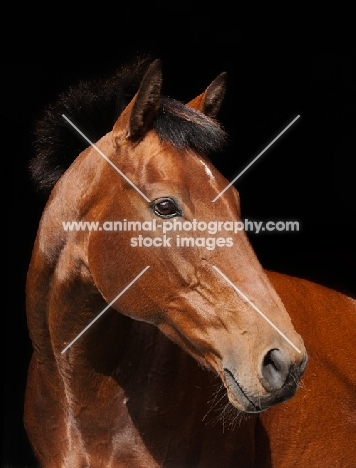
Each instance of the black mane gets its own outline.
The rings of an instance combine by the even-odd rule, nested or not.
[[[151,60],[147,57],[137,59],[129,65],[124,66],[109,78],[92,81],[84,81],[60,95],[58,100],[44,112],[43,117],[36,123],[34,144],[36,151],[36,156],[30,161],[30,169],[31,175],[38,189],[48,193],[65,171],[80,153],[88,146],[88,142],[82,138],[77,133],[61,115],[64,114],[94,143],[111,130],[119,115],[137,91],[144,74]],[[205,154],[221,149],[226,139],[226,135],[223,129],[212,119],[178,101],[162,96],[160,108],[151,125],[162,141],[170,141],[176,148],[192,148],[198,152]]]

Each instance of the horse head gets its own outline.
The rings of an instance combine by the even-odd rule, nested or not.
[[[70,203],[81,208],[77,219],[88,220],[134,222],[138,226],[156,226],[155,230],[136,231],[99,229],[88,233],[83,244],[86,265],[95,286],[107,303],[119,312],[135,319],[153,324],[205,367],[218,374],[226,388],[231,403],[243,412],[259,412],[294,395],[306,365],[307,357],[302,339],[295,331],[285,307],[268,279],[243,230],[234,228],[241,219],[239,195],[233,186],[217,199],[228,183],[208,159],[208,151],[220,149],[225,140],[225,133],[215,119],[225,94],[225,73],[220,74],[204,92],[186,104],[161,96],[162,78],[160,62],[156,60],[149,67],[136,94],[120,115],[110,132],[81,154],[77,161],[75,189],[71,188],[64,175],[61,184],[73,193]],[[147,266],[147,271],[113,303],[114,298]],[[97,154],[97,149],[106,156],[107,161]],[[120,176],[113,166],[120,169]]]

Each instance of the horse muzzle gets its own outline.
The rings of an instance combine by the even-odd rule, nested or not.
[[[294,396],[300,384],[301,379],[306,367],[308,359],[307,355],[305,354],[300,364],[292,363],[277,349],[273,349],[266,354],[262,362],[259,380],[262,387],[261,392],[249,391],[247,384],[240,381],[238,374],[227,367],[223,368],[223,381],[226,388],[228,397],[232,405],[243,412],[252,413],[258,413],[266,410],[272,406],[286,401]]]

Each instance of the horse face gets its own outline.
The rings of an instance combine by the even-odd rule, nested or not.
[[[153,227],[144,231],[92,232],[89,241],[89,267],[96,285],[108,304],[139,273],[148,265],[150,269],[112,305],[115,309],[133,318],[155,324],[162,332],[195,358],[199,363],[215,371],[224,383],[231,403],[241,411],[258,412],[293,396],[305,367],[307,357],[301,337],[295,332],[287,312],[260,265],[244,232],[223,229],[240,220],[240,207],[238,193],[232,187],[213,204],[214,199],[229,183],[206,158],[189,148],[178,149],[169,141],[162,141],[154,130],[149,129],[149,121],[158,108],[160,73],[154,67],[148,73],[136,96],[117,121],[110,139],[103,142],[103,149],[133,184],[115,174],[117,181],[113,183],[112,167],[104,166],[102,176],[107,182],[101,194],[102,198],[100,213],[102,220],[119,219]],[[189,104],[215,113],[214,100],[208,90]],[[212,86],[216,99],[220,99],[220,93]]]

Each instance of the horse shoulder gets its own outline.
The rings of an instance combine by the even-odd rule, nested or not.
[[[309,357],[307,368],[300,389],[292,399],[261,414],[256,437],[256,467],[293,468],[309,468],[342,466],[346,468],[355,466],[356,454],[356,376],[356,368],[354,362],[354,348],[356,340],[356,300],[338,292],[308,281],[276,273],[268,273],[269,277],[284,303],[296,329],[303,337]]]

